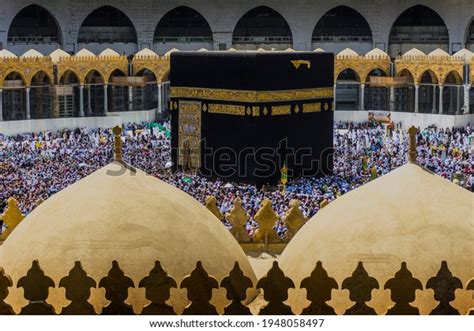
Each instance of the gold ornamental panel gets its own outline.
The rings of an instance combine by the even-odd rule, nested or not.
[[[272,115],[287,115],[291,113],[291,105],[283,105],[279,106],[272,106]]]
[[[320,112],[321,110],[321,103],[308,103],[303,105],[303,113]]]
[[[237,105],[217,104],[209,104],[208,111],[211,113],[215,113],[233,115],[241,115],[241,116],[245,115],[245,106]]]
[[[53,63],[49,57],[44,57],[42,58],[8,58],[0,59],[0,87],[4,86],[4,80],[10,73],[14,72],[18,73],[24,82],[25,86],[30,86],[33,78],[36,74],[40,72],[44,72],[52,84],[54,82]]]
[[[463,69],[464,63],[461,59],[444,57],[435,58],[423,57],[411,57],[409,58],[399,58],[395,60],[396,70],[396,75],[399,77],[404,70],[408,71],[412,76],[415,83],[420,84],[422,77],[425,72],[428,72],[434,76],[435,83],[439,83],[444,84],[448,75],[452,72],[456,72],[459,77],[463,77]]]
[[[382,71],[388,76],[390,72],[390,66],[391,62],[388,57],[382,57],[366,58],[362,56],[352,56],[350,57],[336,57],[335,61],[334,74],[334,81],[336,82],[338,76],[343,70],[350,69],[354,71],[358,76],[360,82],[365,82],[368,76],[372,70],[378,69]]]
[[[169,59],[166,59],[153,56],[154,57],[148,57],[135,57],[132,61],[134,72],[137,73],[145,69],[147,69],[152,72],[156,76],[157,82],[161,83],[168,80],[168,77],[170,69],[170,63]]]
[[[208,100],[219,100],[237,102],[277,102],[326,98],[333,98],[333,87],[327,88],[302,89],[294,90],[266,91],[236,90],[189,87],[172,87],[170,93],[172,98],[192,98]]]
[[[128,72],[128,60],[126,56],[108,56],[104,57],[88,56],[81,57],[61,58],[57,65],[58,73],[58,77],[61,78],[63,74],[70,70],[78,76],[80,84],[84,84],[88,73],[94,70],[100,74],[104,82],[108,83],[110,76],[115,70],[119,70],[126,75]]]
[[[182,166],[185,170],[196,169],[200,167],[201,161],[201,102],[181,101],[180,100],[179,105],[178,143],[178,165]]]

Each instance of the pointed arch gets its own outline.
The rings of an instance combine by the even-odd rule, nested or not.
[[[474,51],[474,17],[472,17],[466,31],[466,39],[465,37],[466,43],[466,48],[472,51]]]
[[[312,38],[312,42],[319,45],[326,42],[339,43],[355,42],[362,43],[360,42],[373,44],[372,31],[367,21],[362,14],[350,7],[342,5],[333,8],[324,14],[317,23],[313,31]]]
[[[213,43],[213,38],[212,32],[208,21],[199,12],[192,8],[185,6],[180,6],[171,10],[163,16],[157,25],[154,35],[154,43]]]
[[[117,8],[110,6],[103,6],[92,11],[84,20],[79,30],[78,39],[78,43],[137,43],[137,35],[135,27],[129,17]]]
[[[19,11],[12,21],[9,27],[7,41],[9,45],[22,44],[62,44],[62,34],[57,20],[48,10],[41,6],[34,4],[32,4]]]
[[[447,27],[444,21],[438,13],[429,7],[422,5],[416,5],[407,9],[400,14],[392,25],[389,36],[389,46],[388,50],[391,57],[395,57],[404,53],[410,49],[415,47],[426,53],[430,52],[437,48],[440,48],[449,51],[449,35]]]
[[[289,24],[283,16],[275,10],[266,6],[259,6],[250,10],[241,17],[234,28],[232,41],[235,48],[247,48],[251,49],[264,48],[271,48],[284,49],[293,47],[293,36]]]

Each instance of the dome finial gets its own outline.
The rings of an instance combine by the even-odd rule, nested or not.
[[[115,126],[112,131],[113,131],[114,137],[114,160],[117,161],[122,161],[122,143],[121,138],[122,128],[119,126]]]
[[[415,126],[411,126],[408,130],[409,136],[408,158],[408,162],[416,164],[416,136],[417,130]]]

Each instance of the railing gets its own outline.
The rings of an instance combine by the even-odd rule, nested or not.
[[[57,314],[55,308],[47,302],[50,288],[65,288],[65,296],[71,303],[59,308],[58,314],[81,315],[99,314],[106,315],[134,315],[133,306],[126,303],[130,288],[145,288],[145,296],[151,303],[141,308],[140,314],[168,315],[176,313],[174,307],[167,304],[172,288],[186,289],[190,304],[184,308],[183,314],[200,315],[217,315],[218,311],[211,301],[214,289],[226,289],[227,299],[232,302],[224,308],[224,315],[251,315],[250,308],[242,303],[247,297],[247,289],[252,288],[263,290],[263,298],[268,303],[257,312],[261,315],[293,315],[292,307],[284,303],[288,298],[288,289],[306,289],[309,304],[301,313],[305,315],[336,315],[334,308],[330,303],[333,289],[347,289],[354,305],[343,312],[347,315],[375,315],[376,311],[366,303],[371,300],[371,290],[381,288],[390,290],[392,300],[395,304],[387,310],[387,315],[419,315],[419,309],[411,304],[415,299],[415,290],[433,289],[434,297],[439,303],[429,314],[456,315],[460,312],[449,303],[455,299],[455,290],[464,288],[460,279],[452,275],[447,262],[443,261],[438,272],[423,285],[421,281],[413,276],[405,262],[401,262],[401,267],[390,279],[382,283],[368,274],[362,262],[358,263],[353,273],[343,280],[340,284],[328,274],[321,261],[316,262],[314,270],[298,284],[284,274],[276,261],[266,275],[255,283],[243,273],[237,261],[227,276],[219,281],[207,272],[201,262],[197,262],[193,271],[179,282],[168,274],[158,261],[148,275],[144,275],[141,280],[135,281],[125,274],[117,261],[113,261],[109,273],[100,279],[94,279],[87,275],[80,262],[76,262],[68,274],[56,282],[44,273],[36,259],[26,274],[13,284],[12,280],[0,267],[0,314],[4,315],[17,313],[5,301],[11,287],[23,288],[24,297],[29,303],[22,307],[18,314],[27,315],[36,315]],[[103,307],[97,312],[89,301],[91,288],[105,288],[105,298],[111,302]],[[474,279],[465,285],[467,290],[474,290]],[[17,296],[22,291],[15,291]]]

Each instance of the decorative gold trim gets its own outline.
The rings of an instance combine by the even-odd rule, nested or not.
[[[245,115],[245,106],[235,105],[215,104],[209,104],[208,111],[211,113],[216,113],[232,115]]]
[[[260,115],[260,107],[258,106],[253,106],[252,109],[252,115],[256,117]]]
[[[179,109],[181,111],[191,112],[194,111],[196,112],[201,111],[201,103],[199,102],[190,102],[182,101],[184,102],[180,102]]]
[[[291,113],[291,105],[283,105],[279,106],[272,106],[272,115],[287,115]]]
[[[237,102],[276,102],[283,101],[306,100],[325,98],[332,98],[334,90],[333,87],[329,87],[309,89],[286,90],[272,91],[231,90],[227,89],[195,88],[197,87],[172,87],[170,90],[170,96],[173,98],[192,98],[210,100],[219,100]]]
[[[304,104],[303,109],[303,113],[316,112],[320,112],[321,110],[321,103],[311,103],[307,104]]]

